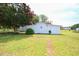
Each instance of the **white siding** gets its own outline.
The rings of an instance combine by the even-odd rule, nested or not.
[[[79,28],[76,28],[76,31],[79,31]]]
[[[21,27],[20,26],[19,31],[25,31],[29,28],[32,28],[33,29],[35,33],[49,33],[49,29],[51,32],[51,34],[60,34],[60,26],[48,24],[42,23],[38,23],[34,25],[32,25]]]
[[[60,34],[60,27],[58,26],[54,26],[51,28],[52,34]]]
[[[48,33],[47,30],[47,29],[46,25],[42,23],[40,25],[39,23],[34,26],[35,33]]]
[[[68,27],[64,27],[64,30],[70,30],[72,29]]]

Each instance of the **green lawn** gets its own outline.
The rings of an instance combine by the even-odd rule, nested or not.
[[[38,34],[30,35],[16,34],[0,34],[0,55],[5,55],[14,56],[12,55],[16,56],[14,55],[21,56],[25,56],[23,55],[28,56],[46,56],[50,55],[61,56],[79,56],[79,33],[77,33],[70,31],[62,31],[62,34],[60,35],[52,35]]]

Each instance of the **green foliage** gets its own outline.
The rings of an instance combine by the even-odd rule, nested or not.
[[[25,34],[30,35],[30,34],[34,34],[34,30],[30,28],[28,29],[27,29]]]
[[[40,15],[40,18],[42,22],[46,22],[48,18],[46,18],[48,17],[44,15]]]
[[[38,22],[39,22],[39,16],[36,15],[34,16],[32,22],[33,20],[33,24],[34,24]]]
[[[79,24],[75,24],[70,28],[74,30],[77,28],[79,28]]]

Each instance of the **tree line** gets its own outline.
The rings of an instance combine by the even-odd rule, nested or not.
[[[73,30],[76,30],[76,28],[79,28],[79,24],[75,24],[71,26],[72,31]]]

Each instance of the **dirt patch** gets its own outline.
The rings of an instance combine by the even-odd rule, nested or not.
[[[54,49],[53,48],[51,39],[48,39],[47,46],[47,54],[48,56],[52,56],[54,53]]]

